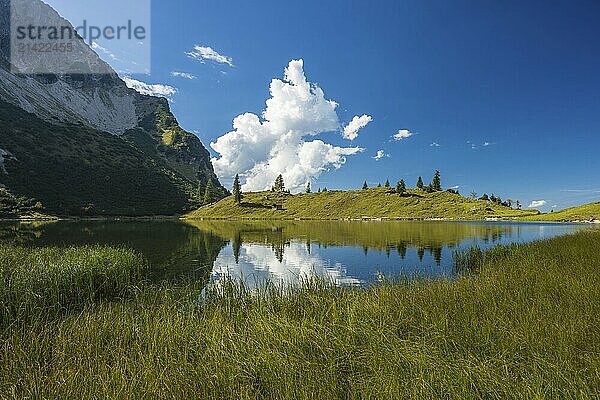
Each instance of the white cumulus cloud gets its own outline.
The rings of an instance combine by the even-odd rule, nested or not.
[[[192,51],[186,53],[187,56],[191,58],[199,61],[203,63],[208,60],[221,64],[226,64],[232,67],[234,66],[232,58],[221,54],[209,46],[195,45]]]
[[[196,79],[196,76],[190,73],[183,72],[177,71],[172,71],[170,76],[183,78],[191,80]]]
[[[407,129],[402,129],[397,132],[397,133],[393,135],[394,140],[399,141],[410,137],[414,134]]]
[[[541,207],[546,205],[548,203],[544,200],[533,200],[528,207],[529,208],[536,208]]]
[[[386,151],[382,150],[378,150],[376,154],[372,158],[378,161],[383,158],[385,157],[389,157],[389,155],[384,152]]]
[[[357,138],[359,130],[363,128],[374,119],[370,116],[365,114],[361,116],[355,116],[352,120],[343,130],[343,137],[349,140],[353,140]]]
[[[142,94],[147,95],[165,97],[169,98],[177,92],[177,89],[171,86],[162,84],[148,84],[138,80],[133,79],[129,77],[124,77],[123,80],[129,88],[133,89]]]
[[[212,160],[216,173],[220,178],[227,179],[239,173],[246,180],[242,187],[246,191],[269,190],[278,174],[282,174],[287,188],[296,191],[302,190],[309,179],[316,178],[324,171],[331,167],[337,169],[346,163],[346,157],[364,151],[358,147],[338,147],[319,140],[306,140],[321,133],[340,130],[340,123],[336,111],[337,103],[326,99],[323,90],[317,86],[308,82],[304,74],[303,60],[291,60],[285,71],[284,80],[272,79],[270,86],[271,97],[266,101],[266,107],[261,116],[251,113],[240,114],[233,121],[233,130],[220,137],[209,145],[220,155]]]

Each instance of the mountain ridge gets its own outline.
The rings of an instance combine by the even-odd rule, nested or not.
[[[15,65],[10,64],[9,0],[0,0],[0,151],[3,155],[0,170],[0,184],[17,194],[41,200],[47,210],[59,214],[91,215],[144,214],[179,214],[199,206],[205,185],[210,180],[215,188],[214,199],[219,199],[229,193],[220,183],[213,169],[209,153],[197,136],[181,128],[171,110],[167,99],[141,94],[128,87],[113,69],[106,63],[79,37],[75,52],[64,61],[90,66],[90,74],[46,74],[14,73]],[[102,166],[102,173],[110,177],[118,186],[104,187],[105,191],[117,191],[122,193],[122,198],[108,196],[114,203],[107,203],[99,191],[87,184],[75,167],[86,169],[91,165]],[[139,189],[133,190],[122,176],[133,164],[142,170],[134,174],[139,180],[143,176],[155,185],[154,192],[141,190],[144,195],[162,199],[164,204],[145,197],[140,199],[147,205],[137,208],[132,198],[140,200]],[[25,9],[55,23],[72,25],[49,6],[39,0],[23,0]],[[65,203],[44,186],[53,184],[62,190],[78,192]],[[120,160],[110,160],[115,155],[101,146],[114,146],[115,153],[120,155]],[[65,165],[61,157],[61,151],[68,155],[72,168]],[[49,151],[40,152],[30,146],[41,146]],[[49,182],[40,183],[35,177],[44,176]],[[169,193],[172,197],[172,202],[158,192]],[[36,161],[29,156],[32,152],[38,156]],[[150,179],[151,174],[159,174],[160,178]],[[95,181],[102,188],[106,183]],[[62,139],[62,143],[48,142]],[[67,188],[62,182],[71,182]]]

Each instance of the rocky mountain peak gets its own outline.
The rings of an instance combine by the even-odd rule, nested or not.
[[[38,122],[33,122],[35,118],[72,132],[74,127],[78,135],[91,130],[121,138],[134,153],[146,157],[153,171],[161,171],[184,192],[191,204],[197,201],[199,191],[210,179],[216,188],[216,197],[225,195],[227,191],[221,186],[213,170],[209,153],[196,136],[182,129],[173,115],[166,99],[141,94],[129,88],[113,69],[98,56],[79,35],[73,51],[63,54],[58,58],[49,57],[46,62],[76,65],[82,73],[52,73],[36,74],[31,65],[21,60],[16,64],[10,58],[10,0],[0,0],[0,108],[10,105],[32,115],[16,126],[27,131],[30,125],[40,126]],[[19,10],[29,16],[34,15],[41,25],[73,26],[48,5],[40,0],[15,0],[20,2]],[[0,148],[15,155],[15,159],[24,159],[12,139],[0,142]],[[5,173],[11,175],[11,169],[19,168],[19,162],[10,162],[5,164]],[[35,142],[43,142],[44,131],[35,131]],[[110,157],[109,152],[101,151],[101,157]],[[5,129],[0,137],[13,134]],[[28,185],[22,185],[15,185],[26,190]],[[90,154],[97,149],[89,149]],[[28,147],[24,144],[21,151]],[[9,115],[12,111],[3,114]]]

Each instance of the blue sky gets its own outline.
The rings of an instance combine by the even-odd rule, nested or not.
[[[444,187],[458,186],[462,194],[492,192],[504,198],[518,199],[526,206],[533,201],[545,201],[544,211],[600,200],[600,77],[600,48],[597,40],[600,35],[600,3],[593,1],[346,1],[258,2],[238,1],[214,2],[184,0],[152,2],[152,74],[130,76],[138,81],[175,87],[177,91],[171,98],[171,107],[184,129],[196,132],[206,146],[232,129],[232,121],[237,115],[249,112],[260,115],[269,96],[269,84],[273,78],[283,79],[283,70],[292,59],[302,59],[307,80],[316,84],[325,92],[325,98],[337,101],[339,122],[346,125],[355,115],[370,115],[372,120],[351,143],[338,132],[322,133],[313,138],[334,146],[364,148],[363,152],[349,156],[339,170],[330,165],[313,183],[313,187],[336,189],[360,188],[365,179],[372,184],[403,179],[412,187],[420,174],[428,182],[436,168],[441,171]],[[232,63],[193,59],[185,55],[198,45],[212,48]],[[401,129],[411,130],[412,136],[396,142],[391,137]],[[195,80],[171,75],[175,71],[194,75]],[[380,149],[386,154],[378,161],[373,158]]]

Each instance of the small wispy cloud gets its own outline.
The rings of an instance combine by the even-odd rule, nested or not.
[[[496,143],[488,142],[484,142],[481,144],[477,144],[473,142],[469,141],[467,141],[467,143],[470,147],[470,148],[474,150],[483,147],[489,147],[494,145]]]
[[[392,136],[394,140],[399,141],[406,139],[412,136],[413,136],[413,134],[410,130],[406,129],[402,129]]]
[[[389,157],[389,154],[386,154],[384,150],[378,150],[376,154],[372,158],[378,161],[385,157]]]
[[[600,193],[600,189],[564,189],[560,191],[562,192],[581,193]]]
[[[215,62],[219,64],[224,64],[228,65],[232,68],[234,66],[232,57],[226,56],[221,54],[209,46],[195,45],[192,51],[184,53],[190,58],[197,60],[203,63],[207,61],[211,61]]]
[[[528,208],[536,208],[545,206],[548,203],[544,200],[534,200],[529,204]]]
[[[98,51],[106,55],[112,59],[113,60],[117,61],[118,59],[115,54],[106,48],[94,41],[91,46],[94,51],[98,52]]]
[[[441,147],[441,145],[440,144],[436,142],[432,142],[430,145],[430,147]]]
[[[198,78],[196,76],[190,73],[183,72],[177,71],[172,71],[171,74],[171,76],[176,77],[183,78],[191,80]]]
[[[150,84],[128,77],[123,77],[123,80],[129,88],[133,89],[142,94],[146,95],[163,97],[168,98],[172,96],[177,93],[177,89],[171,86],[162,84]]]
[[[359,130],[363,128],[369,124],[373,119],[371,116],[365,114],[361,116],[355,116],[352,120],[343,130],[343,137],[351,141],[357,138]]]

